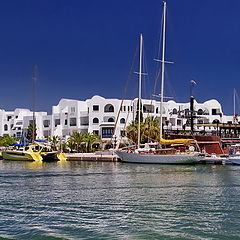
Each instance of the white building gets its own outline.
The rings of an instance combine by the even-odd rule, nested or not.
[[[13,111],[10,111],[0,110],[0,136],[5,136],[10,135],[8,136],[13,136],[20,139],[24,138],[24,134],[29,125],[29,124],[33,122],[33,112],[32,112],[28,109],[22,109],[18,108]],[[42,130],[43,132],[42,125],[42,118],[47,115],[47,112],[37,112],[35,115],[37,127],[37,134],[39,138],[42,138]]]
[[[104,140],[110,140],[113,136],[118,141],[125,133],[125,129],[136,117],[138,99],[130,100],[108,99],[98,96],[93,96],[92,98],[85,101],[74,100],[70,99],[61,99],[58,105],[52,107],[52,115],[49,115],[45,112],[36,112],[37,139],[43,139],[54,136],[67,137],[74,132],[88,132],[97,134]],[[223,114],[221,104],[216,100],[210,100],[203,103],[198,103],[194,100],[194,113],[195,117],[194,122],[196,131],[210,131],[215,130],[216,126],[204,126],[201,124],[222,123],[233,123],[233,116],[227,116]],[[0,110],[0,136],[10,135],[21,139],[33,118],[33,114],[30,110],[17,108],[15,111],[11,112]],[[176,130],[190,130],[189,122],[190,110],[190,103],[177,103],[171,100],[163,103],[163,123],[165,129]],[[150,116],[160,118],[160,102],[155,100],[142,99],[143,118]]]

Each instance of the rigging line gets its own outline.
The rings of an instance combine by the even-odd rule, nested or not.
[[[170,79],[169,72],[167,66],[165,66],[165,70],[166,74],[165,77],[166,75],[166,81],[165,81],[171,97],[172,94],[173,96],[173,98],[177,101],[175,102],[179,102],[179,100],[176,94],[175,90],[172,85]]]
[[[143,87],[144,91],[145,91],[144,93],[146,98],[148,98],[149,95],[151,95],[151,91],[150,88],[147,88],[148,84],[150,84],[150,79],[148,71],[147,61],[147,57],[145,49],[144,40],[143,41],[143,74],[144,72],[143,77],[143,85],[146,87]]]
[[[133,112],[133,108],[132,104],[133,102],[133,98],[130,103],[130,111],[128,111],[128,112],[124,126],[123,130],[126,131],[126,128],[129,116],[130,112],[134,113]],[[120,143],[121,141],[123,137],[124,136],[120,136]],[[132,112],[131,110],[132,108]]]
[[[238,109],[240,113],[240,100],[237,90],[235,88],[235,94],[238,105]]]
[[[127,91],[131,77],[132,72],[133,74],[134,63],[135,65],[135,60],[137,55],[138,45],[137,45],[135,49],[135,52],[133,57],[132,62],[128,75],[124,90],[123,94],[122,95],[121,104],[120,104],[116,120],[115,121],[114,129],[113,130],[113,134],[111,138],[111,142],[112,140],[112,139],[116,132],[116,128],[118,120],[120,115],[120,111],[121,111],[123,104],[125,96],[126,98],[127,92]]]
[[[161,21],[160,21],[161,23],[159,28],[158,35],[159,36],[158,41],[156,45],[157,45],[157,50],[154,51],[157,52],[157,57],[155,58],[160,59],[161,53],[162,40],[163,36],[162,35],[163,19],[163,12],[161,16]],[[161,68],[159,62],[156,62],[156,66],[155,79],[153,89],[153,93],[156,94],[157,84],[159,78],[161,73]]]

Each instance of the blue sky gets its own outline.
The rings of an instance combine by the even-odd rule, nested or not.
[[[119,1],[109,0],[100,1],[95,0],[2,0],[0,7],[0,77],[1,84],[0,108],[10,110],[20,107],[32,108],[32,75],[34,63],[39,65],[39,76],[37,84],[37,99],[36,103],[38,111],[51,111],[51,106],[57,104],[61,98],[68,98],[84,100],[96,94],[109,98],[121,98],[124,90],[139,39],[139,34],[143,32],[144,40],[145,58],[148,75],[144,81],[143,97],[150,97],[155,80],[156,64],[153,60],[157,55],[158,44],[162,13],[162,0],[123,0]],[[166,88],[166,95],[174,96],[176,101],[187,102],[189,95],[189,83],[192,78],[196,81],[195,94],[197,101],[201,102],[214,98],[221,102],[225,113],[232,114],[232,96],[233,88],[240,92],[239,82],[240,78],[240,0],[225,1],[219,0],[168,0],[167,19],[167,42],[166,59],[176,63],[167,67]],[[136,97],[137,76],[132,73],[128,91],[125,97],[130,98]],[[132,70],[138,71],[137,57]]]

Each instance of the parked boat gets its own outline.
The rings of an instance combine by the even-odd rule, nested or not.
[[[231,163],[231,164],[236,165],[240,165],[240,155],[236,156],[232,155],[234,156],[231,156],[228,158]]]
[[[166,16],[166,2],[164,2],[164,9],[163,16],[164,14],[163,23],[163,34],[162,59],[157,61],[162,62],[162,72],[161,91],[160,98],[161,96],[160,113],[160,144],[170,146],[169,152],[164,148],[160,149],[162,150],[152,149],[150,153],[150,151],[142,151],[140,147],[140,114],[138,114],[138,145],[137,149],[133,152],[125,151],[114,151],[123,162],[136,163],[147,163],[170,164],[193,164],[198,162],[204,158],[202,154],[198,152],[194,152],[194,149],[190,149],[193,151],[189,151],[188,147],[184,146],[187,151],[176,151],[172,146],[177,143],[179,144],[178,140],[166,140],[162,139],[162,125],[163,117],[162,119],[163,107],[163,99],[164,93],[163,89],[164,85],[164,71],[165,63],[170,63],[165,60],[165,38]],[[139,103],[138,109],[141,109],[141,88],[142,66],[142,60],[143,38],[141,33],[140,38],[140,43],[139,66],[139,99],[138,103]],[[185,142],[189,141],[189,139],[184,139]],[[190,141],[194,141],[192,138]]]
[[[40,153],[38,148],[36,148],[36,145],[25,146],[21,146],[21,144],[14,146],[18,148],[15,149],[2,151],[2,156],[4,160],[8,160],[25,161],[42,161],[43,158],[42,157]]]
[[[60,151],[53,150],[50,146],[42,145],[44,146],[38,145],[40,146],[40,150],[39,153],[40,153],[42,157],[42,161],[48,162],[55,161],[65,161],[67,158],[65,154]]]
[[[59,151],[53,151],[50,146],[40,145],[39,143],[35,143],[27,146],[23,146],[22,144],[15,144],[13,149],[2,151],[2,156],[4,160],[8,160],[27,161],[63,161],[67,159],[66,155],[63,153]]]

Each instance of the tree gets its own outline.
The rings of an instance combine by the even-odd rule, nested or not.
[[[36,127],[34,128],[32,123],[30,123],[27,129],[27,136],[26,137],[29,142],[32,142],[36,139],[33,139],[35,135],[35,138],[37,136],[36,131]],[[33,128],[35,133],[33,137]]]
[[[51,144],[52,149],[55,151],[57,150],[57,147],[60,141],[59,137],[57,136],[53,136],[51,139],[49,136],[48,140]]]
[[[70,138],[67,142],[66,146],[68,146],[66,147],[70,149],[70,152],[74,152],[73,151],[76,147],[76,145]]]
[[[159,123],[157,119],[153,117],[147,117],[144,122],[141,122],[140,125],[140,135],[141,137],[140,142],[143,143],[154,141],[159,141],[160,131]],[[133,143],[137,144],[138,140],[138,121],[134,120],[126,129],[126,133],[129,140],[130,139]]]
[[[126,132],[127,138],[137,145],[138,141],[138,121],[137,120],[133,121],[128,127],[127,125]],[[140,124],[140,135],[141,137],[140,142],[142,142],[143,138],[143,134],[144,124],[142,121]]]
[[[81,147],[83,140],[84,142],[84,137],[83,133],[75,132],[70,136],[70,137],[69,141],[75,144],[77,152],[83,151],[82,150],[82,145]]]
[[[135,121],[138,122],[138,117],[140,112],[140,121],[141,122],[143,122],[143,115],[142,108],[142,104],[140,99],[138,99],[137,106],[137,110],[136,114]],[[139,100],[140,102],[140,111],[139,110]]]
[[[145,142],[158,141],[160,137],[160,129],[159,122],[156,118],[152,117],[147,117],[144,122],[144,131],[143,142]]]
[[[84,133],[83,136],[83,138],[86,144],[86,152],[90,152],[92,148],[92,145],[97,141],[95,140],[99,140],[99,138],[96,134],[90,133]]]
[[[6,137],[2,137],[0,140],[0,146],[8,147],[9,146],[16,143],[16,139],[10,136],[4,136]]]

